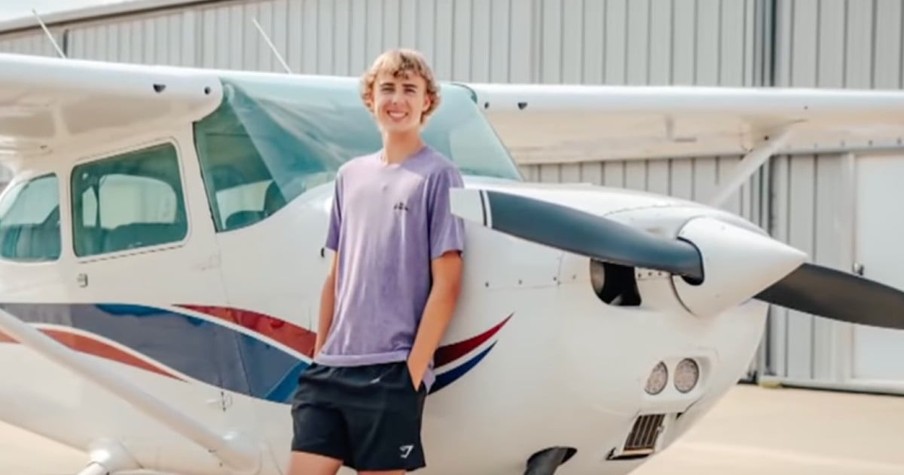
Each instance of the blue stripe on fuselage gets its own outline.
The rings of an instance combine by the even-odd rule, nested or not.
[[[289,402],[298,378],[308,364],[276,347],[248,335],[216,323],[172,310],[147,306],[115,304],[75,304],[10,303],[0,304],[1,308],[27,322],[67,326],[104,337],[140,353],[192,378],[219,388],[274,402]]]
[[[309,365],[307,361],[298,358],[261,340],[218,323],[169,309],[133,304],[86,304],[0,303],[1,308],[28,323],[43,323],[69,327],[106,338],[143,355],[189,377],[218,388],[277,403],[290,403],[300,376]],[[472,369],[493,349],[494,343],[454,369],[439,374],[430,392],[434,393],[458,380]]]

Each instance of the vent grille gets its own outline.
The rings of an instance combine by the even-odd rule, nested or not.
[[[658,437],[663,427],[664,414],[653,414],[651,415],[642,415],[636,420],[631,432],[628,436],[622,454],[623,456],[642,455],[646,455],[653,452]]]

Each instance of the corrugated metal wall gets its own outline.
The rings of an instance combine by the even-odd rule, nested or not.
[[[77,23],[52,29],[71,57],[133,62],[281,71],[279,64],[251,22],[256,17],[294,72],[358,75],[381,50],[398,45],[413,46],[428,54],[441,80],[609,84],[684,84],[737,86],[902,87],[902,6],[900,0],[587,0],[234,0],[194,7]],[[850,182],[851,157],[834,156],[776,157],[724,206],[770,229],[777,237],[814,254],[817,262],[847,269],[850,265],[850,235],[839,232],[838,223],[847,219],[843,201],[849,199],[834,192]],[[528,179],[557,182],[581,181],[651,191],[700,200],[708,198],[740,157],[733,156],[667,160],[590,162],[577,164],[542,164],[522,167]],[[842,330],[822,320],[777,310],[772,318],[760,369],[784,378],[834,380],[845,362],[833,357]],[[51,55],[55,52],[39,30],[0,36],[0,50]]]
[[[0,51],[33,55],[50,56],[57,56],[55,49],[44,33],[40,32],[29,32],[22,34],[0,36]],[[62,40],[62,35],[54,32],[54,38],[59,45]]]
[[[762,28],[763,2],[740,0],[729,1],[707,0],[680,3],[642,0],[565,1],[543,2],[533,43],[538,70],[532,79],[536,82],[647,85],[676,84],[750,86],[762,84],[762,71],[756,67]],[[544,181],[578,181],[659,192],[692,199],[705,199],[713,193],[721,177],[726,176],[740,156],[665,160],[590,162],[579,164],[543,164],[524,167],[528,179]],[[758,221],[759,184],[745,187],[725,207]]]
[[[904,9],[900,0],[849,1],[796,0],[779,2],[776,12],[777,39],[775,81],[776,86],[900,89],[904,84],[902,73],[902,26],[904,22]],[[771,178],[775,192],[771,208],[771,231],[773,235],[811,254],[815,262],[847,271],[852,270],[855,234],[853,213],[856,157],[847,155],[802,155],[777,157],[771,162]],[[782,309],[774,309],[763,369],[782,379],[844,385],[851,372],[850,326]]]
[[[543,1],[533,46],[538,70],[532,79],[536,82],[601,84],[661,85],[669,84],[753,86],[762,84],[763,72],[755,59],[764,54],[761,49],[765,11],[763,2],[751,0],[704,0],[681,2],[639,0],[575,1]],[[579,181],[658,192],[692,199],[705,200],[714,192],[721,178],[726,176],[740,156],[663,160],[590,162],[579,164],[543,164],[523,167],[528,179],[543,181]],[[759,223],[760,197],[759,176],[726,204],[727,208]]]

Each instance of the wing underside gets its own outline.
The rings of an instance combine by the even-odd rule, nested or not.
[[[189,116],[196,116],[207,113],[219,104],[222,92],[219,80],[215,74],[174,68],[109,63],[8,54],[0,54],[0,159],[12,162],[32,156],[46,155],[75,142],[105,140]]]
[[[744,155],[769,138],[789,129],[792,133],[778,153],[820,153],[864,148],[901,147],[904,134],[904,91],[805,89],[626,86],[586,86],[467,84],[474,92],[478,103],[504,142],[522,164],[616,159],[689,157],[693,156]]]

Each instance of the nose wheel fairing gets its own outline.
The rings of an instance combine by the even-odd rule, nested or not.
[[[537,452],[530,457],[527,462],[527,468],[523,475],[554,475],[558,468],[569,460],[576,453],[576,449],[569,447],[551,447]]]

